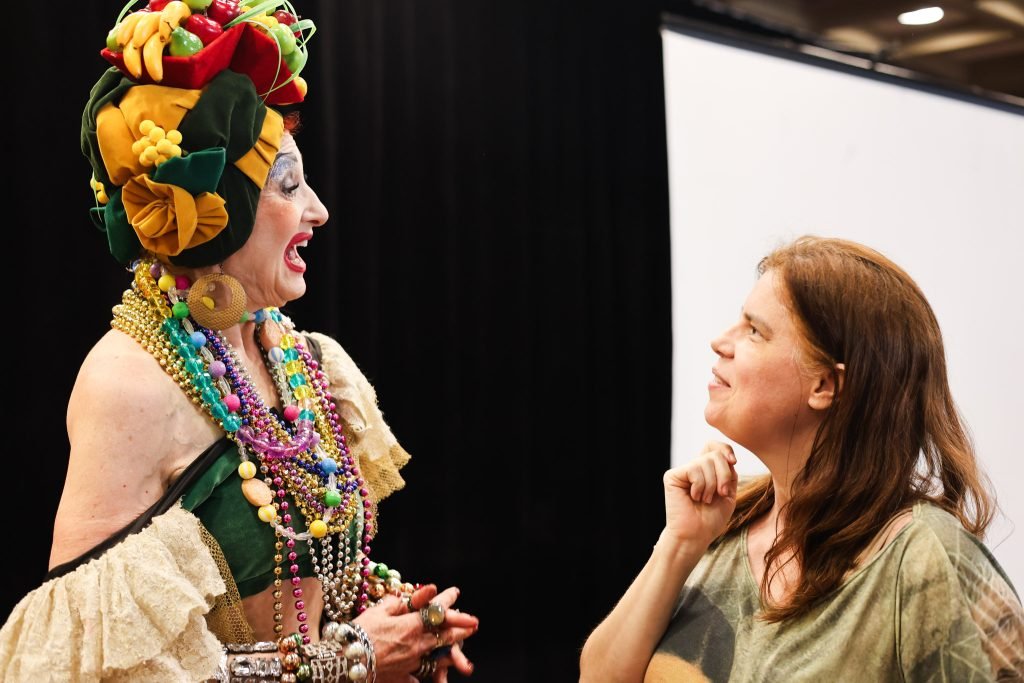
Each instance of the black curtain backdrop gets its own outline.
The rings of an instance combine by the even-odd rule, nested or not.
[[[487,2],[352,0],[299,3],[320,28],[311,45],[310,86],[299,142],[310,179],[332,214],[307,251],[309,294],[286,309],[303,327],[335,335],[374,383],[389,424],[414,458],[404,471],[409,486],[383,503],[374,557],[402,570],[407,579],[461,587],[460,606],[481,616],[481,632],[466,644],[479,681],[575,681],[579,647],[643,564],[662,526],[661,474],[669,462],[671,344],[667,172],[659,13],[695,13],[688,5],[663,1]],[[6,517],[18,531],[9,537],[3,616],[44,574],[68,451],[63,415],[77,369],[102,333],[130,276],[114,263],[86,213],[92,200],[78,139],[81,108],[105,64],[97,54],[121,4],[79,1],[73,5],[33,3],[22,7],[18,82],[9,86],[4,139],[9,277],[23,333],[9,339],[10,395],[21,408],[7,460],[13,495],[25,497]]]

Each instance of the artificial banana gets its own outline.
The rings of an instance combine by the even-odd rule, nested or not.
[[[136,24],[131,43],[137,48],[142,48],[153,34],[157,33],[160,27],[161,13],[150,12],[145,14]]]
[[[167,41],[163,37],[160,33],[154,33],[147,41],[143,49],[143,57],[146,70],[153,81],[159,83],[163,77],[163,52]]]
[[[135,26],[142,17],[144,13],[137,12],[127,15],[117,27],[116,40],[119,45],[123,47],[131,40],[135,30]]]
[[[166,5],[160,13],[161,18],[169,24],[171,30],[177,27],[191,15],[191,11],[187,4],[179,0],[174,0]]]
[[[125,66],[128,70],[130,74],[136,78],[142,77],[142,56],[139,48],[135,46],[133,42],[130,41],[124,45],[122,54]]]

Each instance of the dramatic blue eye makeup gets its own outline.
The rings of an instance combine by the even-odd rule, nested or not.
[[[277,155],[268,175],[267,184],[273,182],[281,193],[289,197],[295,194],[301,183],[296,182],[296,174],[292,172],[298,167],[298,161],[295,155],[290,152],[282,152]]]
[[[268,182],[272,181],[280,183],[286,174],[297,165],[297,158],[290,152],[282,152],[277,155],[268,175]]]

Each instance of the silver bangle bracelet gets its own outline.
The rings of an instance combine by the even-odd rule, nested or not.
[[[375,651],[372,643],[364,629],[360,625],[353,622],[349,624],[358,634],[359,639],[365,650],[366,654],[368,674],[371,676],[370,683],[376,682],[376,668]]]
[[[374,681],[376,677],[375,662],[375,655],[372,644],[364,631],[359,625],[349,622],[330,622],[323,627],[320,648],[330,648],[330,654],[321,652],[315,660],[311,657],[310,665],[314,683],[336,681]],[[340,674],[343,678],[331,678]],[[340,666],[340,672],[335,669]]]
[[[280,681],[283,671],[282,663],[279,657],[269,658],[247,656],[254,654],[278,653],[278,643],[267,641],[252,643],[230,643],[225,645],[214,680],[225,683],[259,683],[263,681]]]

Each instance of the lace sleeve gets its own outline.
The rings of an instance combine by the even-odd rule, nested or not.
[[[222,646],[208,629],[204,616],[225,587],[215,563],[201,537],[199,520],[176,505],[141,531],[126,538],[99,557],[58,578],[49,580],[20,601],[0,631],[0,681],[105,681],[160,682],[176,680],[201,680],[213,676],[219,664]]]

